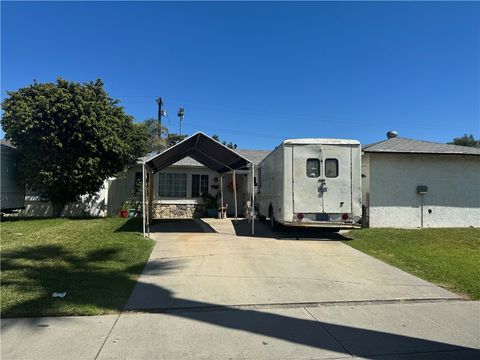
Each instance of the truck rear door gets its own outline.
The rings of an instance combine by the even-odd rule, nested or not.
[[[323,213],[323,195],[320,189],[322,186],[322,145],[315,145],[298,145],[292,147],[292,156],[293,162],[292,166],[293,188],[293,209],[294,213]]]
[[[352,180],[351,157],[351,147],[344,145],[323,145],[323,155],[322,178],[325,184],[322,192],[323,196],[323,211],[326,213],[352,213],[352,188],[351,184]]]

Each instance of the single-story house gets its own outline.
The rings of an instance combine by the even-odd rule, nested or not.
[[[399,137],[394,137],[389,139],[364,147],[362,158],[362,190],[365,222],[371,227],[419,228],[424,227],[480,227],[480,149],[474,148],[416,140]]]
[[[171,218],[189,218],[199,216],[204,212],[201,194],[207,192],[214,196],[219,195],[221,183],[219,174],[190,157],[186,157],[181,160],[153,174],[152,215],[152,219]],[[138,198],[138,191],[142,177],[142,163],[152,157],[152,155],[139,159],[137,165],[130,168],[118,178],[109,182],[108,207],[108,215],[118,215],[124,202],[133,197]],[[243,215],[245,204],[249,196],[248,178],[246,173],[237,173],[236,178],[237,200],[238,215]],[[233,183],[232,174],[226,174],[223,181],[224,193],[224,203],[227,208],[227,214],[232,216],[234,212]],[[271,151],[257,150],[234,149],[235,152],[253,162],[256,167]]]

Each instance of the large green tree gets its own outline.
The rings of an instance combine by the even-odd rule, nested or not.
[[[59,79],[54,83],[35,83],[15,91],[7,92],[7,98],[2,102],[3,112],[1,122],[7,139],[11,140],[18,150],[18,177],[31,189],[37,192],[45,198],[52,201],[55,215],[58,216],[66,203],[77,200],[82,195],[96,193],[105,179],[116,174],[137,161],[138,157],[144,155],[148,149],[148,136],[145,126],[133,123],[133,118],[125,113],[118,101],[109,97],[101,80],[84,84]]]
[[[449,142],[449,144],[471,147],[480,148],[480,140],[476,140],[472,134],[464,134],[462,137],[454,138],[452,142]]]

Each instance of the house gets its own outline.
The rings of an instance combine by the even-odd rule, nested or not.
[[[1,209],[2,213],[16,211],[25,207],[25,186],[17,182],[16,175],[16,163],[15,159],[16,153],[16,148],[7,140],[2,139],[0,143],[1,165],[1,201]]]
[[[362,177],[364,220],[372,227],[420,228],[425,227],[480,227],[480,149],[397,137],[394,136],[386,140],[364,147],[362,159]]]
[[[234,210],[233,174],[224,174],[224,181],[221,183],[219,174],[190,157],[185,157],[164,169],[152,174],[152,219],[173,218],[189,218],[201,216],[204,211],[201,194],[207,192],[214,196],[220,195],[220,186],[224,186],[224,203],[227,208],[227,214],[233,216]],[[119,214],[125,201],[134,198],[138,199],[142,178],[142,163],[153,156],[147,156],[138,160],[137,165],[130,168],[121,176],[109,182],[108,207],[108,216]],[[240,171],[235,175],[236,182],[238,215],[243,215],[245,204],[250,194],[247,174]],[[235,152],[253,162],[256,167],[271,151],[261,150],[242,150],[234,149]]]

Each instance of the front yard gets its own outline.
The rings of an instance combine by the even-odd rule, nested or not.
[[[7,220],[1,223],[1,313],[2,317],[27,316],[92,315],[116,312],[122,310],[148,258],[154,243],[149,239],[144,239],[138,231],[139,227],[134,220],[127,222],[119,218],[77,220],[76,219]],[[65,298],[52,298],[52,292],[66,292]]]
[[[380,259],[405,271],[457,293],[473,300],[480,300],[480,229],[456,228],[450,229],[432,229],[412,230],[390,229],[366,229],[350,231],[349,236],[354,239],[344,242],[355,248]]]

